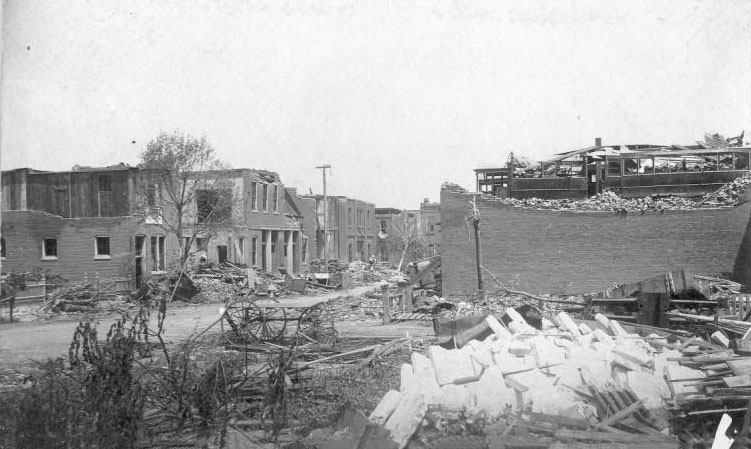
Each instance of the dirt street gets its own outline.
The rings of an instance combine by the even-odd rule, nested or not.
[[[14,368],[30,364],[34,360],[42,361],[49,357],[66,356],[75,329],[79,322],[77,318],[63,321],[42,322],[0,323],[0,368]],[[165,322],[164,337],[167,342],[175,343],[185,339],[195,332],[200,332],[219,318],[221,303],[194,305],[176,305],[168,309],[168,317]],[[315,296],[330,299],[344,296],[359,296],[373,289],[375,284],[356,287],[347,291],[337,291]],[[117,317],[113,315],[98,319],[100,332],[104,334]],[[348,332],[358,326],[347,323]],[[208,332],[218,332],[221,328],[217,325]],[[156,312],[152,312],[152,321],[156,321]]]

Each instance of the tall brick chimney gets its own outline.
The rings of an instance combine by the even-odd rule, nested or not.
[[[602,138],[599,137],[595,138],[595,146],[599,147],[603,146],[601,145],[602,141],[601,143],[601,139]]]

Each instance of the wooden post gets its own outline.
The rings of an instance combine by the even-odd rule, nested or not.
[[[43,274],[41,278],[42,289],[43,295],[43,304],[47,304],[48,297],[47,296],[47,290],[46,285],[47,287],[46,280],[46,275]]]
[[[390,309],[390,294],[388,285],[382,285],[381,288],[382,292],[383,312],[383,324],[387,324],[391,322]]]
[[[483,279],[482,266],[482,260],[480,238],[480,234],[479,219],[475,219],[477,220],[473,220],[473,225],[475,232],[476,266],[477,264],[478,289],[480,296],[481,301],[485,301],[484,283]]]
[[[409,285],[405,287],[403,294],[403,302],[404,302],[406,306],[406,310],[404,310],[408,313],[413,313],[413,286]]]

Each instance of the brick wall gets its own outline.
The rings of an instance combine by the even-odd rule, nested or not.
[[[2,234],[6,244],[6,256],[2,267],[4,272],[25,272],[37,266],[54,274],[60,274],[73,281],[81,280],[85,272],[91,279],[96,273],[105,278],[122,277],[132,273],[133,261],[133,238],[136,228],[136,220],[127,218],[65,219],[47,213],[30,211],[3,211]],[[105,236],[110,238],[110,259],[94,259],[94,240],[95,236]],[[57,238],[57,260],[42,260],[42,243],[45,238]]]
[[[671,270],[684,268],[696,274],[728,276],[741,283],[748,284],[749,259],[742,247],[751,249],[751,232],[747,232],[751,210],[751,202],[735,208],[633,213],[621,218],[614,212],[575,212],[528,210],[504,205],[491,197],[477,195],[481,222],[480,227],[483,263],[502,282],[519,289],[537,293],[583,293],[601,290],[614,282],[635,282]],[[441,191],[441,251],[444,295],[463,295],[476,290],[477,281],[473,232],[468,236],[465,216],[469,209],[468,202],[473,197],[455,185]],[[485,274],[486,291],[497,288],[491,278]]]

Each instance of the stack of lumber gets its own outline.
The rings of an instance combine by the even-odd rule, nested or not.
[[[53,291],[46,302],[39,311],[56,313],[61,312],[91,312],[96,311],[98,307],[99,297],[96,286],[89,283],[77,283],[64,286]]]
[[[670,311],[666,313],[672,317],[679,318],[685,320],[706,324],[721,329],[726,332],[741,336],[745,335],[751,327],[751,322],[746,321],[722,318],[715,318],[711,316],[684,313],[676,311]]]
[[[682,415],[690,416],[721,413],[727,411],[746,411],[751,397],[751,358],[739,356],[731,350],[712,349],[691,344],[683,350],[681,356],[675,359],[680,365],[673,366],[666,374],[673,393],[671,406]]]
[[[484,432],[489,447],[582,447],[588,444],[593,447],[641,447],[678,448],[678,439],[670,434],[666,401],[672,399],[672,391],[663,374],[682,368],[677,360],[682,356],[664,337],[653,335],[645,337],[627,332],[619,323],[598,314],[594,323],[577,323],[563,311],[543,322],[542,330],[535,330],[516,310],[508,308],[503,323],[491,315],[486,317],[484,323],[492,332],[482,340],[472,339],[452,350],[433,344],[424,353],[412,352],[411,363],[402,365],[400,389],[388,391],[369,418],[389,430],[394,442],[403,448],[415,434],[422,439],[429,439],[430,432],[424,418],[437,409],[444,415],[457,414],[484,419],[489,423]]]

